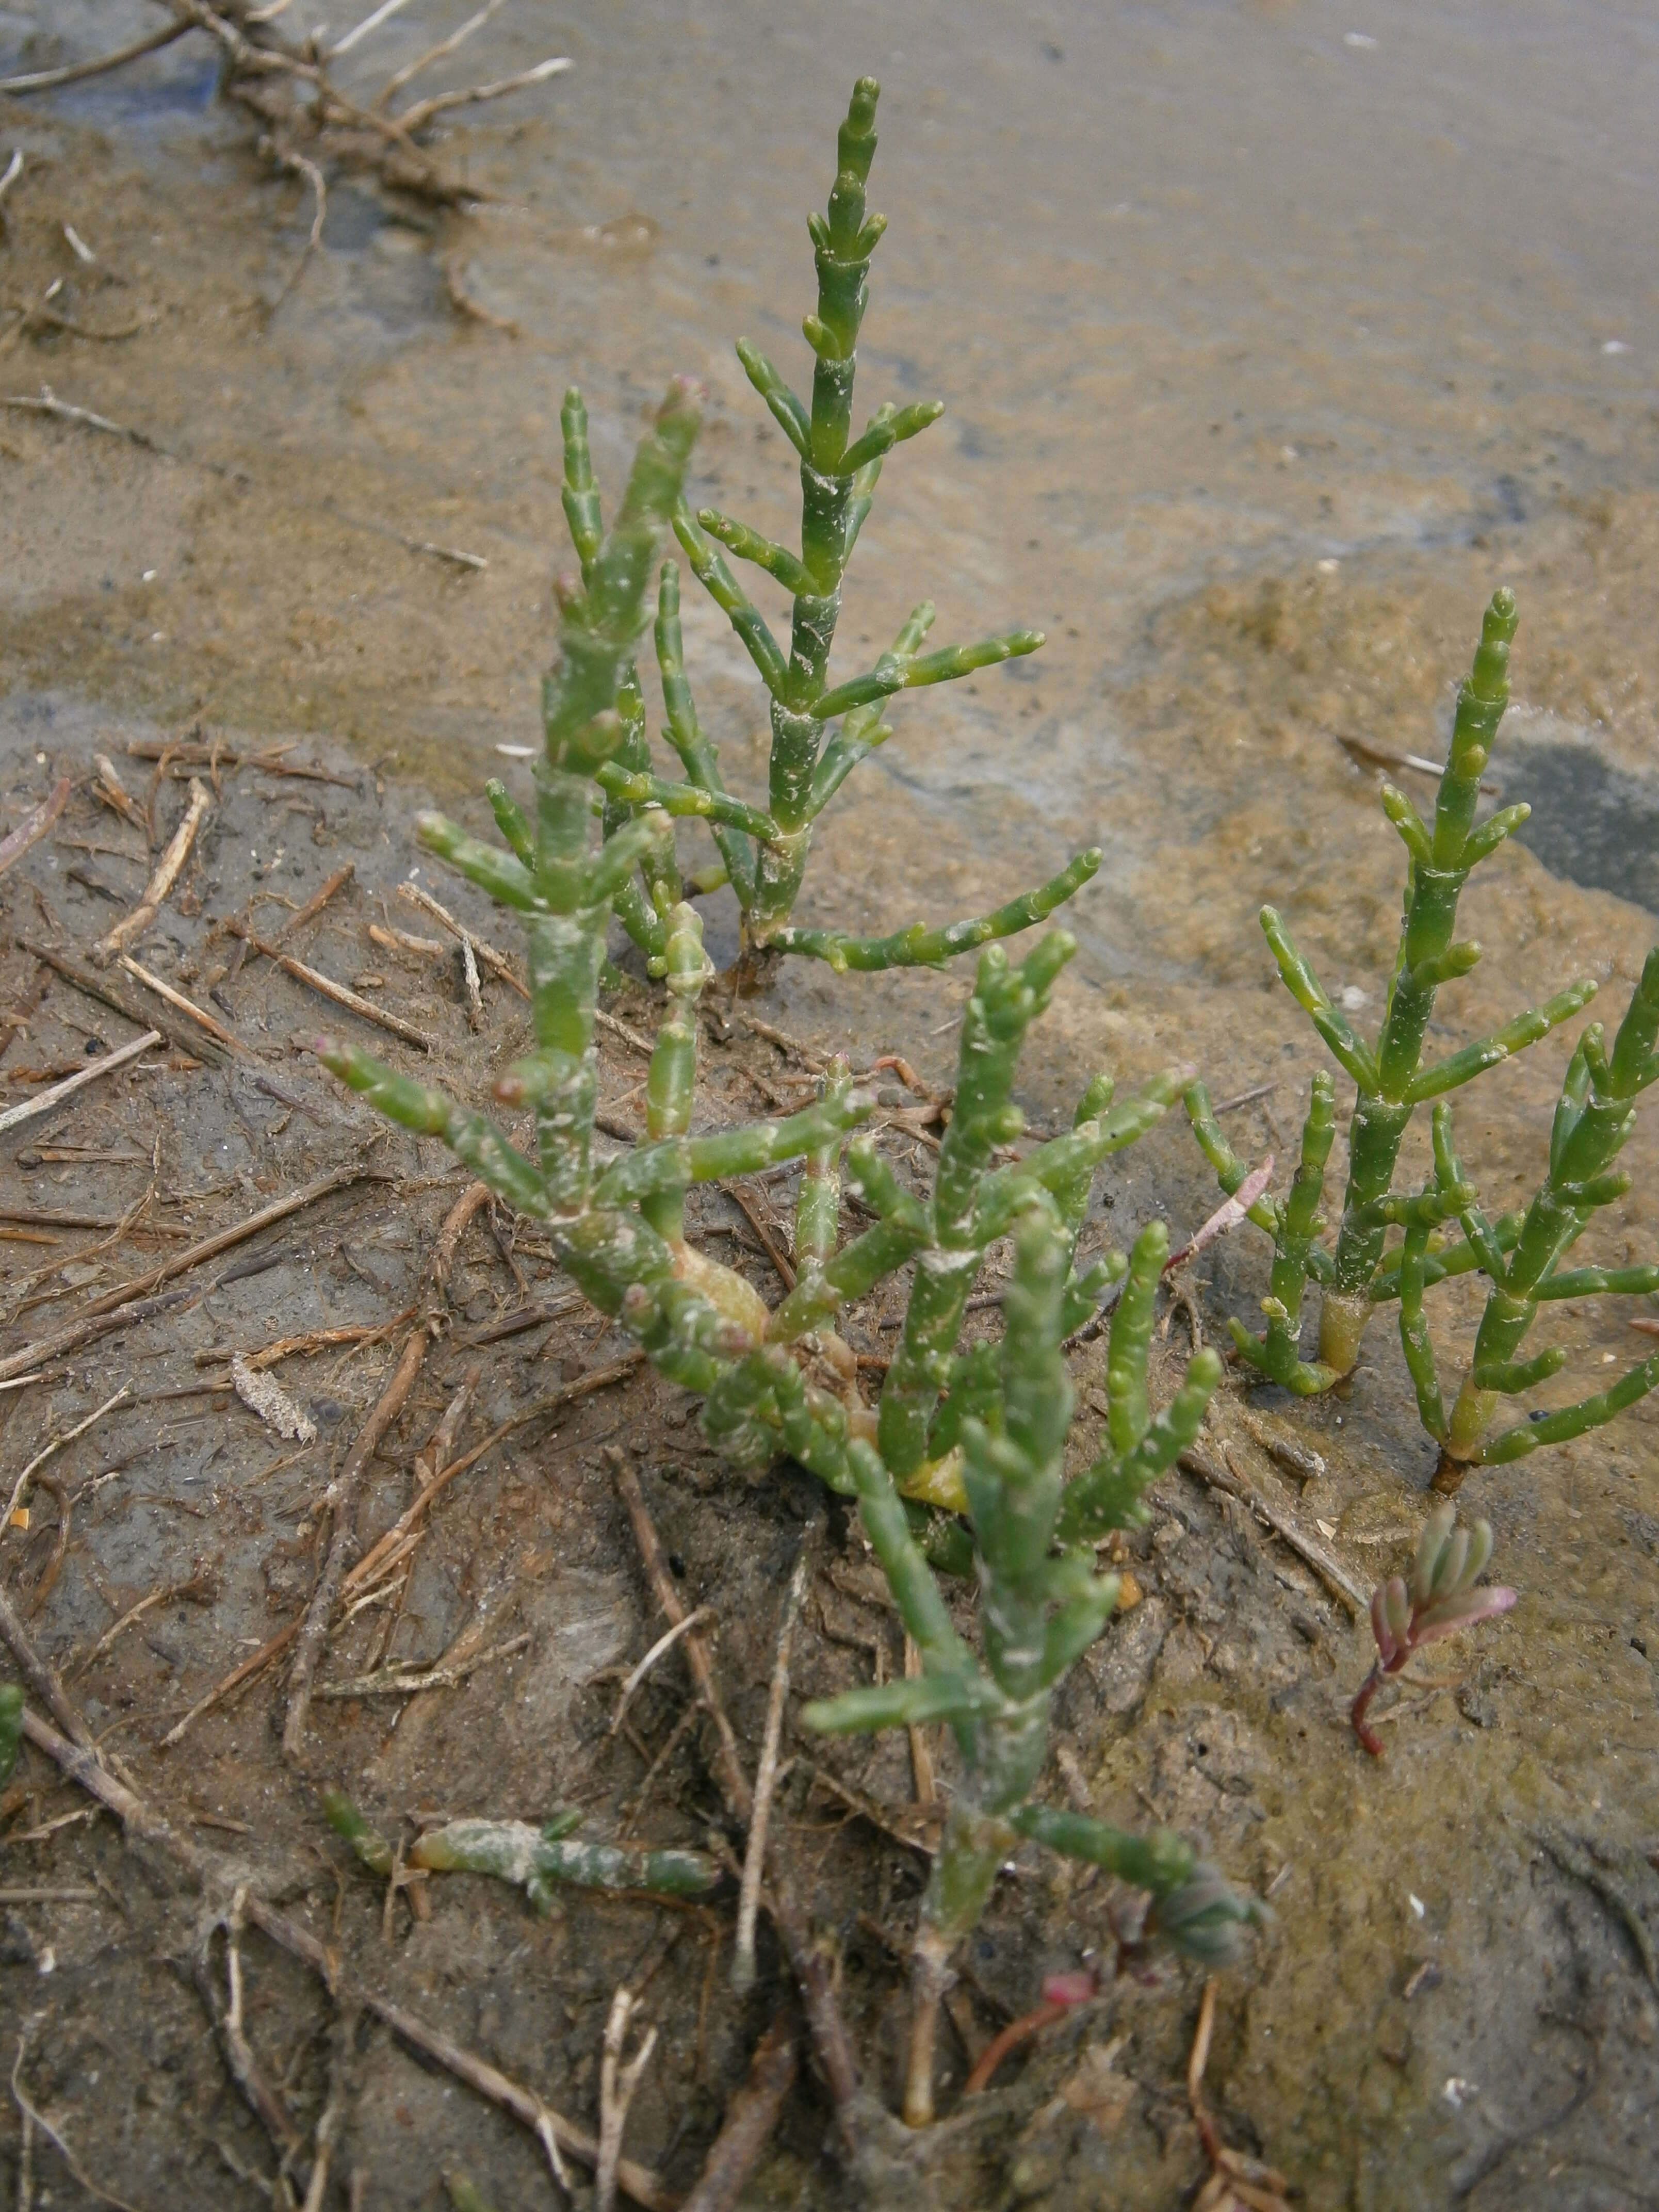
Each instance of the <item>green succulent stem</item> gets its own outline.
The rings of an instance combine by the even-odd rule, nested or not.
[[[1334,1085],[1322,1070],[1313,1077],[1310,1108],[1303,1128],[1300,1160],[1284,1206],[1276,1209],[1275,1248],[1268,1297],[1262,1303],[1268,1326],[1263,1337],[1255,1337],[1235,1319],[1229,1323],[1239,1354],[1260,1372],[1298,1395],[1314,1395],[1328,1388],[1336,1376],[1324,1364],[1304,1362],[1299,1349],[1301,1309],[1320,1221],[1325,1170],[1334,1135]]]
[[[391,1844],[372,1826],[350,1799],[338,1790],[325,1790],[322,1797],[323,1812],[331,1827],[351,1846],[356,1856],[369,1872],[384,1880],[392,1877],[396,1863]]]
[[[1545,1036],[1586,1006],[1596,987],[1583,979],[1435,1063],[1424,1065],[1424,1051],[1440,988],[1473,972],[1482,954],[1479,944],[1455,935],[1459,902],[1472,870],[1528,819],[1528,808],[1515,804],[1476,823],[1482,781],[1509,699],[1509,656],[1518,619],[1513,592],[1500,588],[1486,608],[1471,672],[1461,689],[1431,823],[1394,786],[1383,785],[1382,808],[1406,847],[1407,874],[1401,938],[1377,1041],[1367,1043],[1335,1004],[1273,908],[1263,908],[1260,920],[1283,981],[1355,1088],[1343,1206],[1334,1249],[1327,1250],[1311,1230],[1286,1237],[1283,1211],[1264,1197],[1251,1207],[1251,1218],[1275,1238],[1274,1279],[1262,1338],[1231,1323],[1240,1355],[1273,1379],[1303,1394],[1325,1390],[1353,1369],[1373,1306],[1401,1297],[1401,1338],[1424,1419],[1455,1456],[1474,1452],[1490,1418],[1492,1393],[1472,1382],[1444,1417],[1422,1308],[1423,1292],[1435,1283],[1474,1267],[1521,1283],[1527,1323],[1491,1307],[1491,1355],[1475,1362],[1482,1377],[1520,1372],[1503,1345],[1529,1322],[1547,1269],[1559,1257],[1569,1215],[1582,1220],[1607,1194],[1593,1179],[1580,1190],[1558,1176],[1530,1231],[1497,1224],[1455,1251],[1434,1234],[1437,1221],[1469,1216],[1456,1191],[1441,1181],[1415,1198],[1401,1199],[1392,1188],[1401,1146],[1416,1107],[1443,1097]],[[1200,1085],[1187,1101],[1194,1133],[1228,1193],[1238,1189],[1245,1171],[1223,1135]],[[1293,1343],[1307,1279],[1322,1285],[1318,1360],[1302,1362]],[[1528,1242],[1549,1256],[1533,1272],[1520,1252]],[[1389,1251],[1389,1231],[1405,1228],[1406,1244]],[[1304,1136],[1304,1171],[1308,1170],[1312,1121]]]
[[[560,1886],[636,1892],[688,1899],[703,1899],[719,1887],[725,1877],[719,1863],[702,1852],[589,1843],[569,1835],[568,1823],[558,1820],[539,1828],[526,1822],[462,1820],[425,1832],[410,1850],[409,1863],[434,1871],[478,1873],[523,1887],[538,1911],[547,1912]]]
[[[21,1686],[14,1683],[0,1683],[0,1784],[7,1783],[15,1765],[21,1746],[24,1706],[24,1694]]]
[[[912,2027],[904,2116],[916,2126],[932,2118],[933,2026],[955,1948],[981,1917],[1000,1869],[1023,1834],[1103,1866],[1151,1890],[1176,1941],[1218,1959],[1250,1912],[1176,1838],[1158,1837],[1145,1844],[1094,1821],[1052,1814],[1032,1799],[1045,1762],[1052,1695],[1078,1657],[1105,1632],[1117,1599],[1116,1579],[1097,1575],[1065,1510],[1079,1487],[1063,1488],[1063,1460],[1073,1399],[1063,1354],[1065,1314],[1079,1205],[1073,1188],[1066,1209],[1037,1185],[1013,1224],[1014,1257],[1001,1346],[970,1354],[957,1372],[957,1388],[971,1387],[977,1411],[958,1421],[978,1589],[983,1661],[958,1637],[896,1493],[889,1449],[854,1445],[861,1515],[908,1629],[924,1655],[922,1678],[851,1692],[805,1708],[805,1725],[831,1734],[944,1721],[953,1728],[964,1765],[924,1897],[913,1961]],[[1152,1290],[1169,1240],[1161,1223],[1142,1231],[1111,1350],[1114,1459],[1131,1459],[1152,1432],[1144,1387]],[[1018,1027],[1024,1003],[1006,967],[988,969],[981,968],[975,1057],[991,1057],[992,1040]],[[1196,1358],[1188,1381],[1202,1400],[1218,1380],[1219,1363],[1207,1352]],[[1001,1081],[994,1070],[957,1117],[995,1109]],[[1085,1096],[1097,1113],[1110,1095],[1103,1085]],[[1022,975],[1018,990],[1041,988],[1041,980]]]
[[[678,505],[673,526],[694,574],[728,619],[766,687],[771,729],[766,810],[711,803],[721,796],[684,679],[676,610],[668,650],[658,629],[669,736],[704,804],[682,799],[673,810],[710,820],[742,914],[745,946],[823,958],[839,971],[934,964],[1043,918],[1091,875],[1098,857],[983,918],[930,931],[921,925],[878,939],[793,926],[817,818],[854,768],[890,737],[882,709],[895,693],[957,679],[1041,646],[1041,634],[1023,629],[927,654],[920,649],[933,616],[931,603],[917,608],[872,670],[836,687],[828,680],[845,574],[889,454],[927,428],[944,410],[934,400],[879,407],[860,434],[853,431],[854,394],[872,256],[886,225],[866,204],[880,87],[868,76],[857,82],[838,135],[836,174],[825,211],[809,219],[817,283],[817,304],[801,327],[815,360],[809,401],[796,395],[772,361],[746,337],[737,341],[739,362],[799,458],[799,551],[712,506]],[[734,576],[726,555],[760,568],[791,599],[787,646]],[[603,778],[614,803],[668,805],[642,759],[623,749]],[[584,439],[567,466],[572,526],[591,532]],[[665,901],[635,898],[619,903],[621,918],[655,963],[661,951],[649,943],[652,915]]]
[[[1565,1297],[1605,1293],[1643,1295],[1659,1284],[1659,1269],[1560,1269],[1559,1262],[1600,1211],[1623,1195],[1630,1179],[1613,1166],[1634,1126],[1636,1101],[1659,1076],[1659,949],[1650,955],[1608,1054],[1599,1024],[1586,1029],[1568,1066],[1554,1119],[1548,1170],[1506,1253],[1502,1253],[1473,1208],[1462,1215],[1467,1239],[1482,1247],[1492,1282],[1469,1368],[1443,1435],[1444,1451],[1437,1484],[1443,1494],[1453,1493],[1468,1464],[1504,1464],[1547,1443],[1567,1441],[1607,1422],[1652,1389],[1659,1368],[1651,1360],[1635,1366],[1614,1386],[1558,1413],[1491,1435],[1498,1398],[1534,1387],[1560,1368],[1565,1354],[1547,1352],[1525,1360],[1521,1354],[1541,1305]]]
[[[986,915],[931,929],[921,922],[884,938],[860,938],[838,931],[781,927],[771,940],[775,949],[823,959],[837,973],[878,971],[900,967],[940,967],[960,953],[1018,933],[1047,918],[1096,874],[1103,854],[1097,848],[1083,852],[1048,883],[1010,902]]]

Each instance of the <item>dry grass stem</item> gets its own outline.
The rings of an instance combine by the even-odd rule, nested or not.
[[[98,1756],[94,1738],[67,1695],[55,1670],[38,1650],[3,1588],[0,1588],[0,1638],[9,1647],[25,1680],[80,1753],[96,1765]],[[25,1733],[29,1717],[25,1710]]]
[[[1285,2176],[1261,2161],[1224,2147],[1200,2092],[1213,2034],[1217,1982],[1212,1976],[1206,1982],[1188,2069],[1187,2087],[1191,2111],[1212,2172],[1194,2202],[1193,2212],[1291,2212],[1285,2194],[1288,2185]]]
[[[757,1925],[766,1857],[771,1803],[778,1777],[783,1722],[788,1691],[791,1645],[811,1571],[817,1531],[816,1523],[805,1534],[786,1597],[770,1688],[740,1887],[732,1973],[733,1987],[743,1991],[752,1985],[756,1974],[755,1948]]]
[[[63,949],[20,937],[20,945],[90,999],[115,1011],[140,1030],[154,1030],[175,1048],[198,1060],[217,1065],[226,1058],[223,1048],[191,1024],[174,1019],[171,1012],[155,1010],[118,978],[105,970],[91,968]]]
[[[57,780],[47,797],[0,841],[0,875],[5,872],[11,866],[45,836],[60,815],[73,788],[70,779]]]
[[[329,1485],[323,1501],[331,1517],[330,1548],[299,1632],[289,1680],[288,1708],[283,1737],[283,1755],[292,1762],[301,1757],[316,1669],[347,1567],[347,1554],[355,1542],[355,1518],[363,1478],[376,1448],[401,1412],[424,1361],[433,1332],[424,1322],[412,1330],[398,1363],[338,1474]]]
[[[199,1367],[226,1363],[241,1356],[246,1368],[258,1373],[285,1359],[343,1346],[368,1348],[412,1320],[419,1309],[412,1306],[382,1323],[343,1326],[283,1338],[256,1352],[242,1356],[234,1346],[222,1346],[199,1350],[193,1354],[194,1364]]]
[[[270,959],[287,974],[335,1003],[427,1053],[434,1049],[433,1040],[417,1028],[374,1005],[354,991],[283,951],[241,923],[226,924],[228,933],[245,940],[251,949]]]
[[[492,1202],[489,1185],[480,1181],[469,1184],[450,1210],[440,1231],[429,1268],[429,1278],[435,1291],[441,1293],[446,1289],[462,1236],[475,1217]]]
[[[1304,1530],[1292,1515],[1264,1494],[1227,1460],[1225,1464],[1203,1444],[1196,1443],[1180,1455],[1179,1465],[1207,1484],[1243,1502],[1312,1569],[1356,1620],[1369,1611],[1370,1595],[1322,1541]]]
[[[686,1655],[701,1702],[714,1724],[717,1737],[716,1767],[722,1791],[734,1816],[746,1827],[753,1814],[753,1795],[741,1764],[735,1735],[719,1696],[708,1645],[694,1629],[685,1637]],[[673,1626],[684,1626],[688,1618],[667,1566],[635,1469],[626,1455],[616,1447],[607,1447],[605,1455],[629,1514],[647,1575],[661,1609]]]
[[[477,959],[527,1001],[531,994],[510,958],[465,927],[438,900],[416,884],[405,881],[398,886],[397,896],[428,915],[460,943],[470,943]]]
[[[600,2124],[595,2187],[595,2212],[615,2212],[623,2138],[629,2111],[656,2045],[659,2031],[653,2027],[647,2031],[634,2056],[624,2063],[623,2057],[629,2028],[640,2001],[624,1987],[618,1987],[613,1998],[603,2039],[600,2085]]]
[[[724,1186],[725,1193],[738,1207],[757,1235],[787,1291],[796,1287],[797,1273],[790,1258],[782,1249],[776,1233],[779,1224],[756,1194],[745,1188],[741,1182],[732,1181]]]
[[[181,993],[137,962],[127,953],[119,954],[118,964],[129,975],[200,1027],[231,1051],[240,1053],[245,1049],[233,1033]]]
[[[441,1662],[423,1671],[388,1670],[317,1686],[315,1697],[336,1700],[369,1697],[416,1695],[426,1691],[453,1687],[482,1667],[517,1655],[532,1642],[532,1633],[524,1632],[501,1643],[448,1663]]]
[[[704,1606],[678,1621],[656,1641],[629,1674],[625,1681],[609,1730],[613,1737],[621,1731],[632,1698],[658,1662],[683,1638],[704,1625],[713,1626],[718,1620],[714,1607]]]
[[[131,1325],[160,1310],[147,1296],[169,1280],[188,1272],[328,1195],[369,1176],[374,1170],[354,1167],[339,1170],[271,1204],[240,1223],[197,1243],[143,1276],[118,1285],[86,1306],[78,1319],[52,1336],[0,1359],[0,1381],[57,1358],[108,1328]]]
[[[73,1427],[54,1437],[31,1459],[16,1479],[9,1502],[0,1516],[0,1545],[3,1545],[13,1518],[21,1504],[30,1482],[37,1478],[40,1469],[59,1451],[92,1428],[97,1422],[131,1398],[131,1386],[129,1382]]]
[[[137,2212],[128,2201],[105,2190],[92,2179],[79,2162],[62,2133],[29,2101],[21,2085],[21,2069],[26,2051],[25,2037],[20,2033],[9,2087],[23,2123],[24,2142],[18,2170],[20,2212],[30,2212],[33,2183],[28,2172],[31,2130],[38,2130],[56,2148],[77,2185],[100,2203],[116,2208],[116,2212]]]
[[[94,959],[108,960],[147,929],[165,902],[184,867],[201,826],[212,807],[212,797],[208,788],[194,778],[190,784],[186,810],[161,857],[137,907],[100,939],[94,949]]]
[[[277,2090],[267,2081],[247,2039],[244,2018],[244,1985],[240,1947],[246,1892],[240,1887],[234,1895],[228,1916],[209,1926],[193,1960],[193,1976],[204,2006],[214,2027],[228,2069],[245,2100],[264,2130],[278,2158],[278,2174],[283,2178],[304,2142],[302,2136]],[[227,1936],[227,2005],[221,2012],[213,1983],[210,1954],[211,1937],[222,1925]]]
[[[15,411],[36,413],[58,421],[119,438],[167,459],[173,457],[146,433],[58,398],[50,386],[43,382],[39,396],[13,395],[0,400],[0,405]]]
[[[719,2135],[708,2151],[700,2179],[679,2212],[735,2212],[747,2179],[772,2132],[798,2072],[797,2036],[793,2016],[787,2011],[779,2013],[757,2045],[747,2080],[728,2105]]]
[[[299,933],[320,915],[333,898],[355,877],[355,861],[347,861],[330,876],[312,898],[284,921],[274,940],[280,944]]]
[[[203,1570],[185,1580],[161,1587],[148,1594],[118,1618],[82,1658],[74,1662],[70,1671],[82,1673],[105,1655],[125,1631],[156,1607],[166,1606],[187,1597],[198,1597],[209,1594],[215,1586],[212,1576]]]
[[[116,70],[173,42],[192,27],[188,21],[175,21],[119,49],[82,62],[0,79],[0,94],[20,95],[76,83]]]
[[[485,4],[443,40],[428,47],[391,76],[375,104],[384,110],[397,94],[433,64],[456,51],[496,14],[507,0],[485,0]],[[376,18],[384,11],[376,10]]]
[[[65,1098],[163,1042],[161,1032],[150,1028],[139,1038],[110,1054],[103,1055],[83,1070],[64,1079],[37,1096],[0,1114],[0,1132],[16,1127],[50,1110]]]

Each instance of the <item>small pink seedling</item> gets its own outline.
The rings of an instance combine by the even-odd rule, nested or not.
[[[1395,1575],[1377,1587],[1370,1610],[1379,1656],[1351,1706],[1350,1719],[1359,1742],[1372,1756],[1382,1756],[1382,1742],[1364,1718],[1376,1692],[1387,1677],[1400,1674],[1415,1651],[1462,1629],[1508,1611],[1516,1603],[1517,1592],[1504,1586],[1473,1587],[1492,1557],[1493,1534],[1486,1520],[1477,1520],[1472,1529],[1455,1527],[1455,1508],[1448,1503],[1431,1511],[1419,1537],[1411,1583]]]

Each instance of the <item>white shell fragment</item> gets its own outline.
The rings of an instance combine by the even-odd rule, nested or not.
[[[231,1377],[237,1395],[253,1413],[283,1438],[308,1443],[316,1441],[317,1431],[314,1423],[271,1376],[252,1368],[240,1352],[232,1358]]]

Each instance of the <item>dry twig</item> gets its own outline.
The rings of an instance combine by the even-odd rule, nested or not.
[[[596,2212],[615,2212],[621,2149],[628,2113],[659,2037],[654,2026],[647,2031],[632,2058],[623,2063],[627,2033],[639,2001],[626,1987],[618,1987],[613,1998],[603,2039],[600,2089],[600,2126],[595,2190]]]
[[[1224,2146],[1200,2092],[1212,2037],[1217,1984],[1213,1976],[1206,1982],[1188,2070],[1187,2085],[1191,2111],[1212,2172],[1194,2203],[1193,2212],[1291,2212],[1285,2197],[1288,2185],[1284,2175],[1261,2161]]]
[[[1318,1575],[1356,1620],[1369,1610],[1370,1595],[1324,1543],[1306,1533],[1289,1511],[1279,1505],[1237,1471],[1228,1456],[1218,1459],[1201,1443],[1196,1443],[1180,1455],[1179,1465],[1206,1483],[1243,1502]]]
[[[97,1335],[148,1318],[165,1307],[148,1296],[170,1279],[185,1273],[339,1189],[374,1175],[374,1170],[354,1167],[342,1170],[269,1205],[241,1222],[198,1242],[145,1274],[117,1285],[87,1305],[77,1320],[52,1336],[0,1359],[0,1382],[57,1358]]]
[[[221,1047],[196,1029],[173,1018],[171,1013],[155,1010],[106,971],[91,968],[64,951],[35,940],[19,938],[21,946],[89,998],[112,1009],[141,1030],[154,1030],[179,1050],[210,1064],[222,1064],[225,1055]]]
[[[36,2129],[53,2144],[76,2183],[100,2203],[116,2208],[116,2212],[136,2212],[128,2201],[110,2192],[94,2181],[78,2160],[64,2136],[26,2096],[20,2083],[26,2048],[25,2037],[20,2033],[10,2078],[10,2091],[23,2121],[24,2147],[19,2166],[19,2204],[22,2212],[28,2212],[32,2199],[32,2185],[27,2175],[31,2130]]]
[[[400,2005],[346,1983],[338,1958],[308,1930],[250,1891],[242,1894],[243,1917],[313,1971],[338,2002],[354,2002],[390,2027],[404,2042],[520,2121],[542,2142],[556,2173],[561,2171],[557,2154],[562,2153],[591,2167],[597,2164],[599,2147],[593,2137]],[[22,1733],[70,1778],[118,1816],[126,1832],[167,1850],[181,1868],[198,1881],[214,1878],[212,1863],[134,1792],[26,1708]],[[678,2200],[650,2170],[622,2158],[617,2170],[621,2189],[647,2212],[677,2212]]]
[[[756,1972],[755,1948],[757,1922],[766,1856],[770,1806],[777,1778],[783,1719],[789,1683],[790,1650],[803,1599],[809,1583],[817,1532],[815,1523],[804,1536],[785,1601],[770,1690],[740,1889],[732,1975],[733,1986],[742,1991],[752,1985]]]
[[[280,944],[295,936],[318,917],[337,893],[353,879],[356,862],[349,860],[330,875],[313,897],[283,923],[274,941]]]
[[[713,1626],[718,1619],[714,1608],[703,1605],[671,1626],[652,1646],[626,1678],[609,1731],[613,1737],[621,1731],[632,1698],[659,1660],[683,1638],[704,1625]]]
[[[398,886],[397,896],[428,915],[462,944],[470,943],[477,959],[527,1001],[530,994],[510,958],[465,927],[453,915],[427,891],[407,880]]]
[[[73,787],[70,780],[58,779],[47,797],[0,841],[0,874],[4,872],[48,831],[61,813]]]
[[[106,1415],[127,1401],[131,1395],[131,1386],[129,1382],[73,1427],[53,1437],[29,1461],[15,1480],[9,1502],[0,1515],[0,1545],[3,1544],[13,1517],[23,1502],[28,1486],[48,1460],[87,1431]]]
[[[81,1071],[55,1085],[36,1097],[0,1113],[0,1133],[20,1125],[47,1111],[88,1085],[133,1060],[163,1041],[161,1031],[150,1028],[139,1038],[110,1054],[104,1054]]]
[[[226,1915],[211,1922],[204,1933],[192,1963],[196,1987],[218,2038],[228,2072],[277,2153],[279,2175],[284,2175],[303,2144],[303,2136],[277,2090],[267,2081],[247,2039],[244,2021],[244,1990],[240,1945],[246,1892],[239,1887]],[[210,1948],[213,1936],[222,1926],[227,1940],[227,2006],[222,2013],[213,1984]]]
[[[857,2066],[825,1960],[814,1943],[807,1920],[781,1872],[775,1872],[768,1902],[799,1988],[815,2049],[829,2088],[845,2148],[855,2160],[862,2148]],[[702,1700],[717,1728],[715,1771],[732,1817],[746,1826],[753,1814],[754,1797],[743,1771],[733,1734],[719,1698],[707,1645],[695,1632],[685,1638],[685,1650]],[[633,1467],[623,1452],[611,1446],[605,1453],[630,1517],[641,1559],[662,1609],[672,1623],[685,1617]]]
[[[70,1702],[55,1670],[36,1649],[3,1588],[0,1588],[0,1638],[8,1645],[27,1685],[46,1707],[79,1752],[95,1765],[97,1761],[96,1746],[89,1730]]]
[[[118,965],[165,1002],[184,1014],[232,1052],[241,1053],[245,1049],[234,1034],[181,993],[137,962],[127,953],[118,955]]]
[[[734,2212],[747,2179],[770,2135],[798,2072],[797,2041],[793,2019],[787,2011],[779,2013],[757,2045],[747,2081],[728,2105],[719,2135],[709,2148],[698,2183],[680,2207],[680,2212]]]
[[[431,1690],[454,1687],[483,1666],[517,1655],[533,1641],[531,1632],[526,1631],[498,1644],[418,1671],[391,1668],[317,1686],[315,1696],[335,1700],[382,1696],[412,1696]]]
[[[73,1662],[70,1671],[78,1673],[91,1666],[111,1649],[122,1633],[152,1609],[172,1603],[182,1598],[202,1596],[210,1592],[215,1585],[211,1574],[199,1570],[188,1579],[153,1590],[123,1613],[81,1660]]]
[[[124,47],[88,60],[0,80],[0,94],[16,95],[55,88],[107,74],[173,42],[192,27],[188,21],[174,21]]]
[[[283,1754],[293,1762],[301,1756],[315,1674],[346,1570],[348,1553],[355,1541],[355,1517],[362,1480],[375,1449],[402,1410],[423,1362],[433,1334],[425,1321],[411,1331],[402,1357],[337,1475],[330,1484],[323,1501],[331,1516],[330,1547],[298,1635],[283,1738]]]
[[[721,1789],[735,1817],[746,1827],[753,1812],[753,1795],[743,1769],[735,1737],[715,1685],[711,1656],[706,1641],[694,1629],[684,1638],[687,1657],[700,1700],[716,1728],[716,1769]],[[635,1470],[627,1455],[616,1447],[607,1447],[605,1455],[629,1514],[647,1574],[661,1609],[673,1626],[684,1627],[688,1618],[668,1569]]]
[[[358,994],[288,954],[240,921],[226,923],[227,933],[245,940],[251,949],[270,959],[287,974],[335,1003],[428,1053],[434,1049],[433,1040],[415,1026],[375,1006]]]
[[[48,385],[43,383],[39,396],[13,395],[0,400],[0,404],[11,410],[40,414],[70,425],[82,427],[122,439],[167,459],[173,457],[146,433],[113,421],[94,412],[59,400]]]
[[[94,947],[94,958],[109,959],[148,928],[167,898],[183,868],[202,823],[211,809],[212,800],[208,788],[192,778],[186,810],[158,864],[137,908],[114,926]]]

